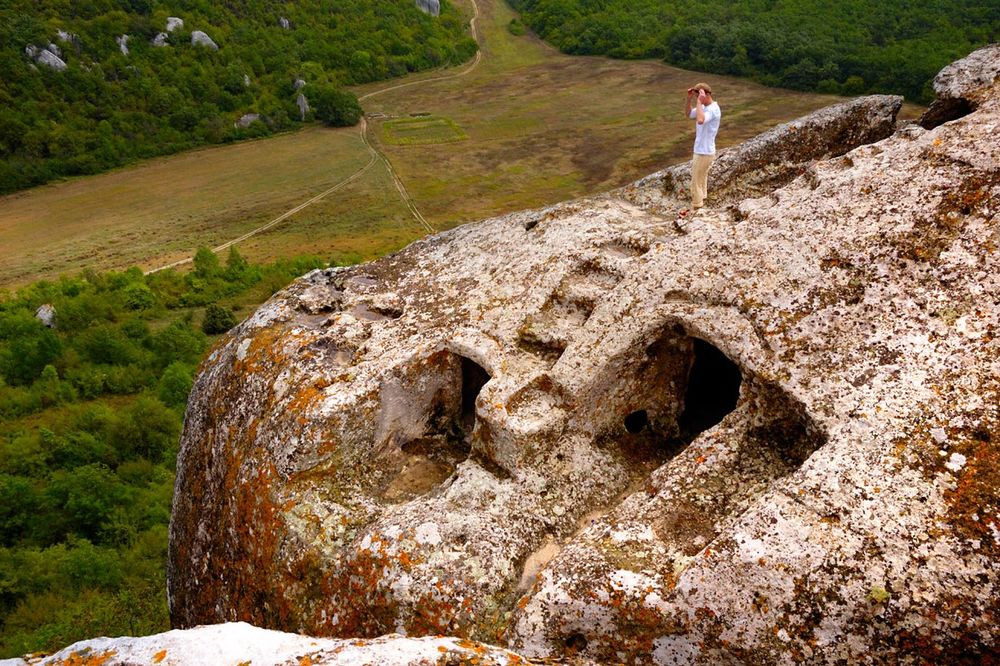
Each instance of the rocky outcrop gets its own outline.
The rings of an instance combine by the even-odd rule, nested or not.
[[[161,32],[156,34],[150,43],[155,47],[164,47],[168,45],[168,41],[169,35],[165,32]]]
[[[933,85],[937,98],[922,116],[919,122],[925,129],[931,129],[943,123],[966,115],[979,106],[994,83],[1000,75],[1000,44],[992,44],[944,68],[935,78]]]
[[[287,30],[291,30],[291,24],[289,20],[285,17],[279,17],[279,24],[282,29]]]
[[[439,16],[440,12],[440,0],[415,0],[417,7],[423,12],[433,16]]]
[[[255,122],[258,122],[262,120],[260,114],[254,113],[247,113],[240,117],[234,124],[235,127],[240,128],[247,128]]]
[[[308,100],[303,93],[300,92],[296,98],[296,105],[300,112],[300,120],[305,121],[306,118],[310,110],[310,106]]]
[[[116,37],[116,42],[122,55],[127,56],[131,53],[128,47],[128,42],[131,36],[124,34]]]
[[[65,61],[52,51],[47,48],[40,48],[34,45],[29,44],[25,49],[25,54],[36,63],[47,67],[56,71],[65,71],[68,67]]]
[[[376,263],[311,272],[263,306],[211,351],[191,393],[180,454],[170,538],[169,584],[172,620],[179,626],[235,620],[335,637],[451,634],[505,645],[525,656],[584,657],[600,663],[854,663],[877,656],[889,662],[977,663],[996,652],[1000,585],[1000,300],[1000,142],[1000,86],[963,92],[981,101],[969,115],[928,130],[914,125],[892,134],[896,98],[869,98],[824,110],[719,156],[708,207],[681,224],[674,213],[686,204],[680,166],[609,194],[480,222],[430,237]]]
[[[176,17],[168,17],[166,21],[165,28],[166,32],[170,33],[175,31],[184,27],[184,22],[182,18]]]
[[[260,629],[244,623],[231,623],[170,632],[139,638],[102,638],[79,642],[51,656],[0,661],[0,666],[134,666],[138,664],[170,664],[174,666],[198,666],[232,664],[268,664],[276,666],[356,666],[360,664],[377,664],[381,666],[433,666],[441,664],[478,664],[482,666],[512,666],[526,662],[510,651],[460,639],[443,637],[416,639],[394,636],[365,641],[323,639]]]
[[[297,91],[304,87],[306,85],[306,81],[301,78],[297,78],[293,83],[293,89]]]
[[[218,46],[207,33],[199,30],[196,30],[191,33],[191,44],[194,46],[204,47],[213,50],[218,50]]]
[[[51,304],[46,303],[40,306],[35,313],[35,318],[48,328],[56,328],[56,308]]]

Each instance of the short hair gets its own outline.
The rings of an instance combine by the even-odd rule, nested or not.
[[[710,85],[706,83],[701,82],[696,84],[693,87],[694,90],[702,89],[711,96],[712,90]]]

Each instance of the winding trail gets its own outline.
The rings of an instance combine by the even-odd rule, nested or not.
[[[427,221],[415,204],[388,158],[378,146],[374,136],[369,138],[366,119],[363,114],[360,123],[360,136],[371,157],[368,163],[340,182],[264,224],[238,237],[213,248],[212,251],[218,253],[274,227],[293,215],[313,204],[318,202],[354,181],[366,172],[379,160],[383,163],[404,203],[418,223],[429,233],[433,233],[437,230]],[[473,16],[470,20],[470,31],[477,46],[475,57],[466,69],[456,73],[399,84],[373,91],[358,98],[359,102],[393,90],[466,76],[478,67],[482,59],[482,46],[478,32],[477,21],[479,17],[479,8],[476,0],[470,0],[473,8]],[[145,271],[146,275],[192,263],[193,256]]]

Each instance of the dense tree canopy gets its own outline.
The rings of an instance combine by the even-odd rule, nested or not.
[[[257,303],[301,273],[326,263],[309,257],[266,265],[249,264],[234,248],[224,263],[205,247],[198,252],[195,270],[185,275],[170,270],[145,277],[139,269],[38,282],[11,294],[0,291],[0,658],[59,648],[80,639],[103,635],[140,635],[169,629],[165,598],[166,541],[177,449],[183,414],[194,371],[214,335],[235,324],[234,305]],[[34,315],[41,304],[54,305],[54,329],[43,325]]]
[[[0,6],[0,194],[33,185],[61,176],[93,173],[137,159],[172,152],[200,144],[222,142],[288,128],[302,120],[296,99],[300,91],[309,98],[311,86],[343,87],[466,60],[476,51],[457,11],[444,1],[440,18],[420,13],[412,0],[339,0],[334,3],[312,0],[290,3],[238,1],[221,3],[204,0],[13,0]],[[62,72],[36,62],[25,50],[28,46],[44,48],[52,43],[68,67]],[[191,44],[192,31],[205,31],[218,46],[218,50]],[[247,113],[258,113],[263,121],[242,129],[234,123]],[[183,18],[183,26],[166,33],[168,16]],[[126,55],[115,39],[128,34]],[[296,88],[297,79],[306,82],[301,91]]]
[[[659,57],[676,66],[721,74],[750,77],[765,84],[804,90],[848,94],[879,92],[903,94],[913,101],[926,102],[931,98],[930,81],[940,68],[980,46],[1000,38],[1000,4],[995,0],[962,0],[919,2],[909,0],[733,0],[721,3],[690,0],[510,0],[533,30],[562,50],[573,54],[603,54],[623,58]]]

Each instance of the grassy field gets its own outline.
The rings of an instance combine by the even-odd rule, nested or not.
[[[683,91],[698,79],[710,79],[725,113],[719,144],[724,147],[838,99],[771,89],[742,81],[687,72],[655,62],[564,56],[530,35],[515,37],[506,28],[514,14],[502,0],[479,0],[483,61],[469,75],[392,90],[364,101],[373,132],[422,213],[438,229],[508,211],[541,205],[608,189],[687,157],[694,132],[682,115]],[[153,267],[191,255],[198,245],[215,246],[255,228],[351,175],[370,160],[357,129],[314,129],[241,144],[205,149],[149,162],[115,172],[46,186],[0,199],[0,288],[83,268]],[[302,253],[364,260],[401,247],[423,234],[404,206],[380,163],[348,186],[239,246],[248,259],[261,260]],[[359,95],[396,82],[359,88]],[[414,81],[443,75],[441,71],[420,74]]]

